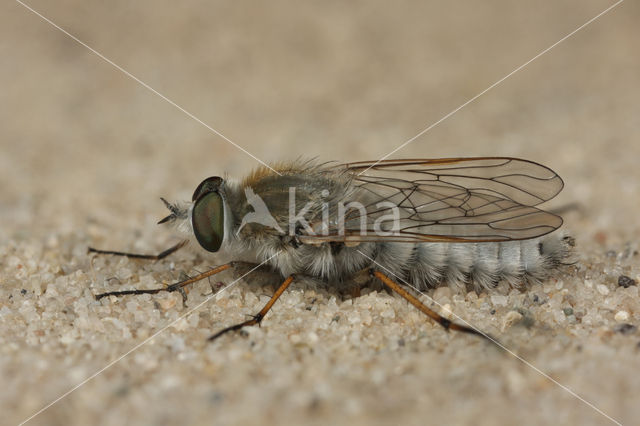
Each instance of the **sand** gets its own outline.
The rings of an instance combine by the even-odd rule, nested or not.
[[[457,294],[441,288],[422,297],[429,306],[447,305],[453,313],[497,337],[510,352],[502,351],[476,337],[443,331],[397,296],[367,287],[358,299],[339,294],[331,286],[305,281],[293,284],[258,327],[207,344],[209,334],[248,317],[265,303],[278,283],[258,283],[249,276],[211,298],[209,281],[192,286],[185,308],[178,293],[94,299],[96,293],[123,288],[150,288],[167,284],[225,261],[185,250],[156,263],[87,255],[87,246],[150,253],[159,252],[179,240],[155,223],[167,213],[158,197],[186,201],[202,178],[216,175],[240,178],[258,164],[256,160],[184,113],[189,112],[264,162],[304,157],[345,161],[380,158],[456,109],[614,3],[600,1],[524,4],[503,1],[450,3],[324,3],[148,2],[33,2],[27,4],[184,109],[176,108],[18,3],[0,5],[0,79],[0,224],[0,408],[2,423],[55,424],[432,424],[600,424],[637,422],[640,356],[640,256],[639,185],[640,131],[640,58],[637,54],[639,5],[626,1],[502,82],[394,154],[394,158],[495,155],[524,157],[548,165],[564,177],[566,188],[548,208],[568,208],[563,229],[576,237],[576,264],[526,291]],[[211,283],[232,284],[235,276],[226,273]]]

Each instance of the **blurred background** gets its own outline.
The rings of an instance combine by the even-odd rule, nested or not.
[[[613,4],[602,0],[580,0],[531,2],[502,0],[442,2],[399,1],[247,2],[225,1],[59,1],[29,0],[26,4],[264,162],[308,157],[341,161],[374,160],[384,156]],[[240,178],[259,164],[255,160],[48,23],[20,3],[9,0],[0,4],[0,245],[19,248],[20,244],[63,247],[79,257],[86,245],[153,251],[174,240],[153,225],[166,213],[158,197],[187,200],[200,180],[213,174]],[[565,227],[577,236],[584,262],[589,254],[617,248],[640,237],[638,214],[640,140],[640,54],[640,4],[628,0],[545,54],[396,153],[391,158],[495,155],[523,157],[549,166],[564,178],[566,186],[552,207],[578,203],[579,208],[566,215]],[[21,415],[45,401],[36,397]],[[592,412],[585,417],[598,422],[607,420]]]
[[[605,9],[611,1],[573,1],[559,2],[424,2],[259,2],[255,3],[188,1],[177,4],[166,2],[29,2],[33,8],[266,163],[300,156],[343,161],[379,159]],[[187,198],[203,177],[226,174],[238,178],[257,165],[256,161],[86,49],[15,1],[3,3],[0,48],[3,56],[0,127],[2,196],[4,229],[60,230],[60,219],[69,230],[78,228],[88,216],[140,220],[136,213],[163,214],[158,196]],[[600,227],[613,223],[611,212],[622,214],[636,206],[637,181],[626,176],[636,169],[640,145],[637,141],[640,61],[636,52],[638,5],[628,1],[532,63],[395,154],[394,158],[489,155],[519,156],[547,164],[565,178],[568,187],[560,200],[582,202]]]

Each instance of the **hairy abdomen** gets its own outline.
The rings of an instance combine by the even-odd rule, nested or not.
[[[347,247],[342,244],[333,245],[325,244],[318,246],[304,245],[296,249],[278,244],[262,244],[257,246],[258,262],[270,259],[269,263],[284,276],[298,273],[323,279],[338,284],[348,282],[353,275],[366,268],[377,269],[401,284],[409,284],[422,289],[444,285],[460,288],[471,284],[477,290],[494,288],[500,281],[507,281],[511,286],[518,287],[548,278],[561,265],[567,263],[574,243],[572,238],[559,232],[537,239],[497,243],[421,243],[417,244],[389,242],[363,243],[355,247]]]
[[[573,244],[573,238],[560,234],[553,234],[543,238],[499,243],[474,243],[456,244],[428,243],[416,244],[408,254],[404,248],[389,244],[381,246],[376,261],[381,265],[380,270],[384,272],[385,267],[409,283],[423,289],[440,285],[448,285],[452,287],[462,287],[472,284],[477,290],[493,288],[501,281],[507,281],[511,286],[520,287],[528,283],[543,280],[549,277],[559,265],[567,263]]]

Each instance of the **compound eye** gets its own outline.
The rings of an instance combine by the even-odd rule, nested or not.
[[[222,198],[218,192],[210,192],[201,196],[195,203],[192,213],[192,226],[197,240],[204,249],[211,252],[217,252],[222,244],[224,236],[224,206]]]
[[[214,176],[216,177],[210,177],[202,181],[198,186],[194,192],[192,196],[192,201],[196,201],[199,197],[207,192],[218,191],[224,180],[220,177]]]

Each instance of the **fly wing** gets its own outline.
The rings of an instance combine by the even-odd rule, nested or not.
[[[332,167],[327,170],[348,175],[355,190],[347,205],[343,216],[320,235],[306,235],[301,237],[302,242],[313,244],[326,241],[357,242],[385,240],[411,242],[490,242],[529,239],[549,233],[561,226],[563,220],[558,216],[535,207],[559,194],[564,182],[557,174],[545,166],[526,160],[502,157],[481,157],[474,158],[420,159],[349,163]]]

